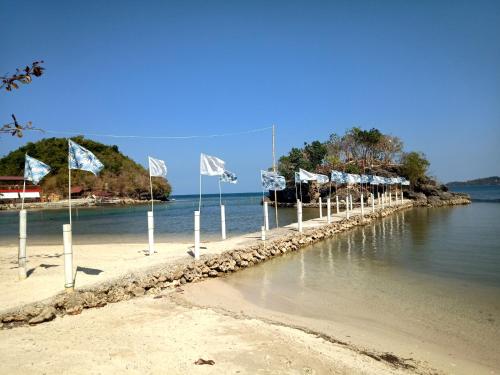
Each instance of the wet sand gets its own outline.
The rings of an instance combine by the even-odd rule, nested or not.
[[[67,316],[39,326],[0,331],[0,352],[2,356],[0,363],[0,374],[102,374],[117,373],[140,374],[380,374],[408,374],[414,372],[395,368],[390,365],[300,330],[273,324],[257,319],[249,319],[202,308],[184,306],[169,297],[157,298],[149,296],[90,310],[79,316]],[[215,361],[214,365],[194,365],[199,358]]]
[[[189,261],[192,259],[193,241],[178,242],[156,243],[157,252],[152,256],[147,256],[147,243],[135,243],[124,244],[120,243],[73,245],[73,262],[75,270],[75,288],[81,288],[108,281],[133,272],[143,271],[158,265]],[[64,290],[64,276],[63,249],[62,245],[31,245],[27,244],[27,266],[28,278],[22,281],[18,280],[17,256],[18,252],[18,246],[0,246],[0,312],[26,304],[43,300],[53,296]],[[231,237],[223,241],[214,241],[202,242],[200,254],[217,254],[227,250],[234,250],[256,242],[260,242],[261,232]],[[273,229],[267,232],[267,239],[271,240],[297,231],[297,224],[292,224],[287,226]],[[304,229],[319,227],[326,224],[326,218],[310,220],[303,222]],[[332,222],[343,220],[344,214],[332,215]],[[359,214],[359,208],[354,210],[354,214]]]
[[[223,277],[195,285],[186,286],[183,296],[187,303],[200,307],[211,308],[280,323],[289,326],[300,327],[330,336],[361,350],[384,352],[390,352],[401,358],[414,360],[421,368],[432,368],[447,374],[499,374],[500,360],[497,354],[497,349],[500,344],[500,335],[499,322],[494,320],[489,321],[488,311],[483,311],[471,320],[470,316],[454,311],[450,314],[440,308],[439,301],[447,296],[432,296],[427,304],[435,304],[434,309],[426,305],[420,309],[417,303],[411,306],[405,303],[401,304],[382,295],[373,295],[369,298],[361,291],[357,291],[347,286],[342,292],[342,286],[334,287],[335,301],[330,301],[326,295],[316,296],[321,298],[305,306],[301,305],[299,312],[294,301],[288,301],[289,295],[281,294],[276,290],[264,290],[252,284],[247,286],[244,295]],[[247,297],[247,293],[254,294],[252,300],[259,300],[264,292],[269,294],[265,298],[272,301],[268,308],[253,303]],[[330,314],[327,318],[318,310],[325,309],[325,303]],[[474,303],[470,297],[459,303],[464,304]],[[312,291],[310,299],[314,301],[315,295]],[[496,314],[495,308],[489,308]]]

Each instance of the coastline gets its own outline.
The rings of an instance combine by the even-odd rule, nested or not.
[[[4,280],[0,284],[3,291],[9,290],[10,295],[0,295],[0,301],[4,307],[0,314],[0,320],[3,324],[3,329],[26,324],[45,308],[53,308],[55,314],[62,316],[74,310],[75,304],[80,312],[85,309],[142,295],[147,292],[154,293],[162,289],[199,281],[233,272],[249,267],[280,255],[292,252],[360,225],[364,225],[397,211],[413,207],[413,202],[407,200],[403,203],[382,209],[377,208],[375,213],[369,213],[361,220],[359,209],[355,209],[348,220],[343,213],[332,215],[332,223],[327,225],[326,218],[314,219],[303,222],[304,233],[297,232],[297,225],[293,224],[268,231],[265,245],[260,239],[260,233],[252,233],[231,238],[225,241],[203,242],[201,259],[197,261],[187,254],[193,245],[189,243],[169,243],[159,244],[159,253],[149,257],[145,256],[146,244],[131,244],[127,247],[119,244],[112,247],[106,244],[100,245],[85,245],[75,246],[74,257],[83,256],[83,260],[75,259],[74,264],[92,269],[103,270],[101,277],[99,272],[91,271],[83,284],[79,282],[82,273],[76,273],[77,282],[75,293],[61,293],[62,288],[60,268],[47,266],[46,262],[48,258],[56,265],[62,265],[62,246],[52,246],[50,250],[43,246],[38,246],[31,248],[36,267],[46,268],[46,275],[52,280],[43,282],[51,287],[42,297],[32,289],[37,283],[35,276],[18,283],[16,267],[11,267],[17,258],[16,247],[10,247],[7,252],[11,255],[2,259]],[[19,295],[26,296],[23,300],[14,304],[8,301],[19,301]],[[464,204],[461,200],[454,204]],[[84,301],[89,298],[93,301]]]
[[[141,200],[129,198],[120,198],[116,197],[108,201],[101,201],[91,198],[86,198],[72,199],[71,204],[74,209],[78,207],[83,208],[114,206],[142,205],[151,204],[151,200]],[[54,210],[67,209],[69,205],[68,199],[55,202],[25,202],[24,207],[30,210]],[[21,203],[14,203],[10,204],[0,204],[0,211],[19,211],[21,207]],[[169,201],[154,200],[155,203],[164,203]]]
[[[191,244],[179,243],[176,251],[169,247],[160,248],[158,259],[145,257],[140,251],[147,246],[139,244],[135,245],[134,265],[128,270],[126,275],[120,275],[119,269],[124,263],[118,264],[115,278],[92,282],[97,278],[88,276],[88,283],[81,286],[72,294],[61,293],[53,297],[48,297],[43,301],[34,301],[23,306],[13,306],[0,312],[1,332],[7,333],[10,328],[15,328],[24,334],[33,330],[39,332],[46,331],[43,325],[36,327],[31,326],[42,322],[80,313],[84,310],[100,307],[104,309],[85,312],[79,319],[87,320],[87,313],[94,317],[102,311],[104,321],[109,318],[107,311],[128,311],[133,308],[143,308],[141,304],[150,304],[149,300],[157,298],[176,308],[200,311],[200,315],[195,320],[197,326],[202,325],[206,315],[214,314],[225,322],[232,313],[194,304],[187,300],[181,301],[176,294],[182,293],[182,285],[232,273],[286,253],[292,252],[360,225],[364,225],[397,211],[414,207],[414,202],[406,200],[403,205],[393,206],[366,215],[363,221],[359,216],[359,210],[348,221],[342,215],[335,217],[333,224],[327,224],[325,220],[314,219],[304,223],[304,234],[297,233],[295,224],[269,232],[270,238],[263,247],[260,238],[260,233],[255,233],[221,242],[204,243],[203,255],[200,261],[194,261],[185,255]],[[401,358],[389,353],[374,351],[345,343],[318,331],[305,332],[301,327],[292,325],[284,328],[288,337],[304,334],[313,341],[306,345],[327,345],[322,353],[328,352],[335,364],[329,363],[328,368],[347,368],[346,373],[400,373],[400,371],[416,373],[431,373],[426,364],[417,362],[409,358]],[[242,314],[242,316],[232,316],[234,325],[233,329],[242,329],[248,320],[259,321],[263,332],[276,329],[276,322]],[[355,358],[340,365],[337,359],[339,347]],[[51,325],[63,326],[68,324],[66,319],[56,319]],[[448,203],[457,204],[466,204],[465,200],[457,200]],[[193,284],[187,290],[189,294],[198,287]],[[290,348],[294,347],[293,340],[286,343]],[[357,362],[363,364],[364,368],[355,367]],[[307,353],[307,361],[315,361]],[[153,265],[147,262],[152,260],[159,261]],[[113,304],[120,301],[129,301],[122,304]],[[168,251],[170,256],[161,258]],[[181,364],[183,358],[175,358]],[[136,261],[141,257],[145,262]],[[166,366],[173,366],[174,361]],[[141,299],[134,298],[146,296]]]

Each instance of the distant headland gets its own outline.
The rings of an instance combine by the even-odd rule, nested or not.
[[[498,176],[492,176],[490,177],[480,178],[471,180],[461,181],[455,181],[449,182],[446,184],[448,187],[467,186],[488,185],[500,185],[500,177]]]

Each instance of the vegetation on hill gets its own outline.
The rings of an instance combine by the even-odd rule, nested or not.
[[[339,170],[351,173],[372,173],[387,176],[394,174],[398,174],[409,179],[413,185],[426,180],[426,173],[430,164],[423,153],[415,152],[403,152],[403,142],[397,137],[384,134],[377,129],[363,130],[357,126],[347,130],[344,135],[332,134],[328,140],[323,142],[317,140],[310,143],[305,143],[303,148],[292,148],[288,154],[279,159],[278,168],[280,172],[289,181],[293,183],[294,172],[301,168],[314,172],[328,174],[332,170]]]
[[[78,136],[71,139],[94,153],[105,166],[98,177],[89,172],[78,170],[72,170],[72,186],[79,186],[94,191],[108,192],[116,196],[140,199],[149,199],[150,194],[149,179],[149,173],[145,168],[120,152],[117,145],[110,146]],[[26,153],[33,157],[42,161],[50,166],[52,171],[40,182],[45,194],[55,193],[66,197],[68,193],[68,142],[66,138],[47,138],[34,143],[28,143],[0,159],[0,175],[23,175],[25,157]],[[171,187],[165,179],[155,178],[153,182],[153,194],[156,199],[165,199],[170,195]]]
[[[463,186],[484,185],[500,185],[500,177],[498,176],[490,176],[492,177],[480,178],[471,180],[463,181],[455,181],[447,183],[447,186]]]

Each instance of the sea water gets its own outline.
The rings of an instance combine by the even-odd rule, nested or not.
[[[500,218],[499,187],[474,187],[465,191],[480,200],[469,205],[439,208],[417,208],[401,211],[383,219],[338,235],[297,252],[271,260],[223,279],[224,283],[235,289],[249,302],[261,308],[300,318],[300,323],[346,341],[374,347],[412,357],[423,358],[435,364],[445,361],[447,370],[464,360],[461,367],[480,371],[500,367],[500,359],[496,351],[500,344]],[[465,373],[455,368],[452,372]]]
[[[72,208],[73,232],[73,243],[78,244],[101,243],[147,243],[147,211],[151,210],[151,204],[123,206],[101,206],[85,208]],[[193,239],[194,221],[194,212],[199,206],[199,195],[185,195],[175,196],[173,201],[154,204],[155,241],[160,242],[189,241]],[[227,237],[259,231],[263,223],[262,193],[243,193],[241,194],[223,194],[222,199],[226,213]],[[62,225],[69,222],[68,209],[28,210],[28,243],[45,245],[62,243]],[[201,229],[202,241],[220,239],[221,228],[220,211],[220,198],[218,194],[202,196],[201,215]],[[0,211],[0,245],[14,245],[18,244],[19,222],[19,211]],[[295,208],[279,208],[278,220],[280,227],[297,221]],[[318,209],[303,208],[303,220],[311,219],[319,216]],[[270,227],[275,228],[275,207],[269,206],[269,217]]]

